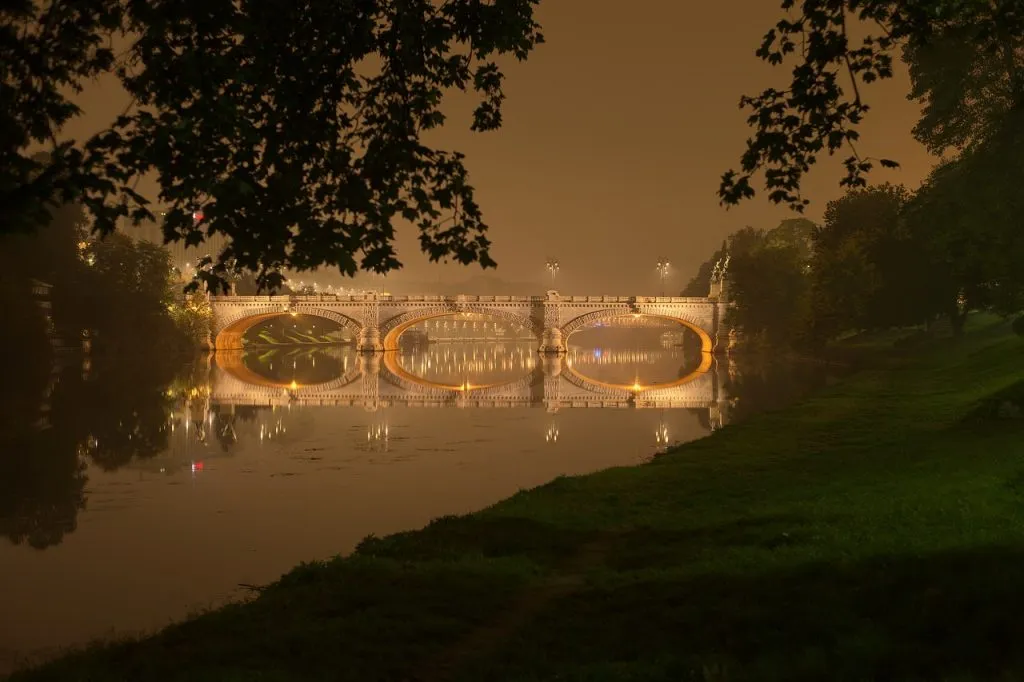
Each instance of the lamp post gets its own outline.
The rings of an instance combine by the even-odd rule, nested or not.
[[[557,275],[560,265],[558,259],[553,258],[549,258],[546,263],[546,267],[551,276],[552,287],[554,287]]]
[[[664,296],[665,280],[668,274],[670,265],[667,259],[661,258],[658,262],[656,267],[658,272],[661,284],[661,295]]]

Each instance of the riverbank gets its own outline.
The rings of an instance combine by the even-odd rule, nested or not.
[[[1023,625],[1018,617],[1024,598],[1019,569],[1024,559],[1024,442],[1020,421],[975,414],[986,398],[1024,379],[1024,345],[1003,324],[988,324],[963,338],[928,345],[860,373],[793,408],[766,414],[660,457],[652,464],[557,480],[473,515],[439,520],[424,530],[364,541],[352,557],[298,567],[249,603],[228,606],[139,642],[95,647],[13,680],[497,680],[990,679],[1024,674]]]

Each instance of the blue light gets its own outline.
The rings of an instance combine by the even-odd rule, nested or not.
[[[602,354],[602,350],[600,348],[596,348],[594,351],[594,357],[597,358],[601,358]]]

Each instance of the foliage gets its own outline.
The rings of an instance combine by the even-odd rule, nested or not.
[[[66,280],[80,264],[80,244],[86,237],[86,218],[81,206],[72,204],[49,208],[44,219],[36,230],[29,232],[11,232],[4,234],[0,231],[0,264],[6,276],[37,279],[52,284]]]
[[[1024,106],[1024,64],[1021,59],[1024,36],[1024,0],[782,0],[781,6],[788,13],[765,36],[756,56],[773,65],[783,65],[791,56],[797,58],[788,89],[768,88],[758,95],[742,97],[740,107],[752,110],[747,123],[755,130],[742,157],[739,170],[725,172],[718,192],[724,204],[735,204],[756,194],[751,182],[754,174],[764,171],[764,186],[771,201],[802,210],[809,202],[799,194],[802,179],[822,154],[834,155],[845,147],[849,150],[844,162],[846,173],[840,184],[850,188],[866,187],[865,176],[877,161],[858,152],[859,128],[870,107],[862,96],[863,85],[892,76],[894,55],[902,49],[912,65],[912,96],[925,106],[915,134],[934,150],[967,148],[988,138],[1003,114]],[[867,32],[858,44],[851,35],[863,27]],[[878,163],[892,168],[897,163],[883,158]],[[852,86],[844,89],[844,77]]]
[[[813,225],[810,221],[785,221],[770,232],[748,227],[731,236],[729,243],[730,264],[727,277],[729,297],[734,305],[730,311],[730,322],[747,343],[764,343],[771,346],[782,347],[800,342],[809,315],[810,297],[809,259],[810,253],[810,231]]]
[[[175,319],[183,325],[179,330],[170,318],[174,300],[180,293],[167,248],[148,242],[136,242],[120,231],[101,239],[90,239],[84,227],[84,213],[79,205],[67,205],[52,209],[49,221],[34,232],[0,235],[0,268],[6,274],[0,285],[0,298],[6,300],[7,320],[25,333],[17,335],[4,335],[3,345],[12,348],[21,342],[23,348],[12,353],[36,355],[34,347],[48,345],[44,337],[51,331],[37,309],[31,294],[32,279],[50,284],[53,331],[67,342],[73,342],[85,330],[99,333],[97,341],[100,348],[142,344],[168,351],[186,350],[204,322],[202,314],[195,321],[184,315]]]
[[[1016,318],[1013,323],[1012,328],[1015,334],[1019,336],[1024,337],[1024,315]]]
[[[954,160],[946,162],[934,170],[909,207],[907,213],[908,226],[930,253],[935,266],[931,276],[931,286],[944,290],[945,297],[961,297],[964,308],[990,308],[1003,314],[1011,314],[1024,309],[1024,270],[1019,266],[1024,260],[1024,237],[1019,218],[1024,207],[1018,188],[1024,177],[1024,124],[1024,118],[1016,115],[1009,118],[993,141],[966,151]]]
[[[175,302],[169,306],[171,317],[178,329],[197,346],[209,342],[213,329],[213,314],[209,299],[205,293],[198,291],[186,292],[181,301]]]
[[[728,248],[733,260],[728,274],[732,322],[748,342],[793,345],[820,345],[849,332],[930,325],[939,317],[947,318],[954,333],[961,333],[968,311],[987,309],[1005,316],[1024,310],[1024,234],[1017,218],[1024,210],[1015,188],[1024,177],[1024,138],[1008,128],[997,135],[999,150],[988,142],[938,166],[924,185],[915,194],[900,186],[885,185],[853,190],[828,205],[823,226],[815,229],[810,222],[783,224],[768,233],[747,227],[730,237]]]
[[[1024,24],[1020,15],[1024,4],[1014,0],[999,0],[992,3],[963,3],[963,16],[936,25],[927,40],[908,44],[902,56],[910,68],[912,84],[910,97],[923,105],[922,115],[914,130],[914,136],[935,154],[973,150],[990,142],[999,134],[1005,120],[1024,103],[1024,53]]]
[[[186,344],[169,316],[174,298],[173,285],[176,275],[166,248],[147,242],[137,242],[118,231],[101,239],[88,240],[82,253],[84,265],[76,272],[74,290],[63,295],[63,304],[58,312],[64,323],[74,329],[89,329],[97,331],[100,344],[110,348],[154,343],[169,351],[182,350]]]
[[[446,90],[472,91],[481,98],[473,113],[472,129],[482,131],[500,128],[503,74],[494,59],[504,54],[523,60],[543,39],[532,16],[537,0],[446,0],[271,1],[239,5],[229,0],[194,3],[156,3],[98,0],[69,3],[19,0],[0,9],[0,80],[5,94],[0,155],[0,224],[7,229],[31,229],[46,202],[82,202],[94,215],[94,230],[110,234],[118,217],[153,218],[148,208],[155,199],[165,207],[164,238],[193,245],[216,233],[230,237],[230,244],[200,275],[220,285],[231,270],[257,271],[260,286],[273,288],[282,282],[281,270],[332,266],[349,275],[361,268],[383,272],[400,266],[391,243],[399,220],[417,225],[422,249],[433,259],[492,266],[486,228],[461,154],[426,146],[423,134],[444,124],[441,102]],[[132,98],[131,106],[103,132],[83,143],[55,143],[45,163],[26,156],[27,145],[56,140],[63,124],[80,112],[69,97],[87,80],[103,72],[114,73]],[[145,174],[155,174],[160,186],[158,197],[140,197],[133,182]],[[113,43],[124,45],[115,57]]]
[[[169,254],[164,248],[150,242],[133,240],[119,231],[101,239],[89,240],[84,256],[91,266],[87,271],[105,296],[115,297],[121,306],[136,297],[166,305],[170,303],[171,293],[169,285],[174,275],[174,271]]]
[[[813,274],[813,313],[815,333],[823,339],[833,338],[841,332],[863,329],[877,329],[918,324],[944,311],[943,303],[955,301],[955,293],[944,298],[931,273],[924,243],[905,229],[901,216],[912,195],[905,187],[885,185],[852,191],[827,205],[823,227],[815,232]]]

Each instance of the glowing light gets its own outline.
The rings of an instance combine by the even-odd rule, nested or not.
[[[667,425],[662,423],[656,431],[656,443],[660,445],[667,445],[669,436],[668,431]]]
[[[559,431],[557,425],[552,424],[548,428],[545,437],[546,442],[551,443],[557,442],[559,435]]]

